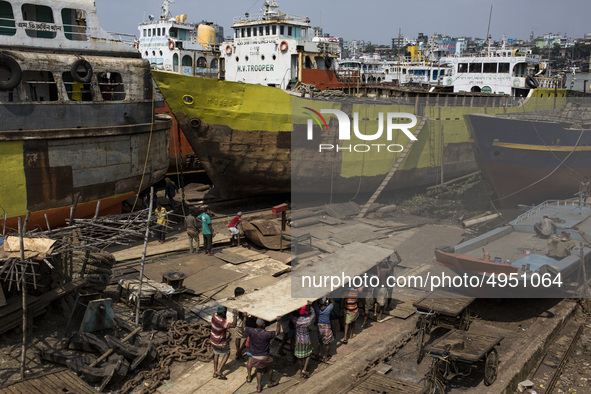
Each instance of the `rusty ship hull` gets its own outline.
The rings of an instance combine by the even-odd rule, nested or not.
[[[312,141],[301,140],[308,127],[307,108],[314,107],[319,111],[324,108],[338,109],[353,118],[353,113],[358,112],[371,121],[365,126],[368,131],[376,130],[380,113],[393,112],[414,114],[426,122],[418,134],[418,138],[388,184],[387,189],[394,190],[429,185],[471,173],[477,170],[464,115],[472,113],[495,113],[530,110],[541,104],[531,97],[513,108],[507,104],[512,98],[506,96],[443,94],[430,97],[376,97],[302,98],[273,87],[179,75],[165,72],[152,71],[154,79],[211,180],[222,196],[227,198],[290,192],[355,195],[375,191],[396,162],[401,153],[384,151],[361,155],[357,152],[337,151],[318,153],[319,144],[338,144],[338,123],[334,117],[330,117],[325,131],[314,125],[314,137]],[[409,139],[399,132],[391,142],[406,148]],[[555,90],[538,89],[535,94],[556,94]],[[363,142],[351,140],[351,144]],[[565,91],[557,90],[561,96]]]
[[[63,4],[51,3],[44,5],[23,4],[22,9],[28,11],[28,18],[44,18],[44,24],[20,23],[25,17],[19,2],[14,2],[6,13],[0,43],[0,161],[3,171],[0,187],[0,217],[6,230],[16,229],[18,217],[29,215],[28,228],[65,226],[72,206],[76,204],[76,218],[121,212],[121,203],[164,177],[169,164],[169,137],[171,122],[168,118],[155,119],[153,90],[149,64],[130,46],[99,28],[94,3],[71,1]]]

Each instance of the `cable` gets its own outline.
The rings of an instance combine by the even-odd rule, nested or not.
[[[581,132],[578,138],[576,143],[571,151],[549,174],[538,180],[508,195],[502,197],[493,201],[500,201],[507,198],[519,193],[543,181],[549,177],[556,172],[569,157],[575,152],[578,145],[584,133],[585,129],[581,129]]]

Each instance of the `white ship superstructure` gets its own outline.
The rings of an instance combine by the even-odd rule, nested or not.
[[[157,20],[150,14],[149,21],[141,23],[138,28],[140,35],[139,41],[136,45],[142,56],[150,62],[152,69],[175,72],[187,75],[195,75],[217,77],[218,73],[219,46],[216,42],[216,32],[214,27],[207,23],[198,24],[186,22],[187,14],[172,17],[169,11],[170,0],[164,0],[160,16]]]
[[[316,37],[315,30],[311,27],[309,18],[284,13],[279,11],[277,2],[267,0],[261,14],[254,16],[246,15],[234,18],[233,29],[233,41],[223,43],[220,49],[225,63],[225,80],[279,87],[284,89],[295,86],[302,78],[302,70],[309,69],[325,70],[334,68],[334,62],[338,56],[338,42],[324,37]]]

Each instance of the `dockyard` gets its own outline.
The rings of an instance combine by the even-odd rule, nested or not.
[[[135,34],[109,32],[104,26],[104,4],[79,0],[38,1],[0,1],[0,191],[0,394],[91,393],[141,394],[156,393],[496,393],[510,394],[591,393],[591,191],[589,73],[591,32],[579,39],[550,34],[523,40],[492,37],[492,5],[486,39],[419,33],[413,40],[399,32],[388,47],[333,36],[311,18],[281,11],[276,0],[260,0],[231,18],[231,30],[186,12],[172,0],[163,0],[159,11],[138,16]]]

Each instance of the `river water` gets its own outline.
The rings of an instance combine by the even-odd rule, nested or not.
[[[571,73],[567,74],[567,79],[566,88],[574,90],[583,91],[583,87],[585,79],[587,81],[586,86],[586,92],[591,92],[591,73],[578,73],[574,74]],[[574,81],[574,85],[572,82]],[[571,86],[572,83],[572,87]]]

